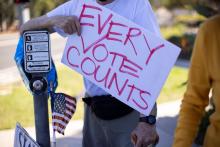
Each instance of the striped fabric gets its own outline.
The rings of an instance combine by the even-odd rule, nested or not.
[[[64,131],[68,123],[71,119],[73,114],[75,113],[76,107],[76,98],[69,96],[63,93],[57,93],[51,92],[50,95],[51,93],[52,113],[52,120],[53,130],[58,132],[59,133],[64,135]]]

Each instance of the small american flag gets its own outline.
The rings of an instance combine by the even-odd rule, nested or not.
[[[71,119],[73,114],[74,114],[76,107],[76,98],[69,96],[63,93],[58,93],[50,92],[51,97],[52,115],[52,122],[53,130],[58,132],[59,133],[64,135],[64,131],[66,127],[66,126]]]

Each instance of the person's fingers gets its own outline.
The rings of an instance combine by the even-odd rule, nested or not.
[[[137,141],[137,135],[134,133],[132,133],[131,136],[131,142],[135,145]]]
[[[81,33],[81,28],[79,20],[76,16],[59,16],[55,22],[57,23],[54,23],[54,26],[56,26],[60,28],[66,33],[71,35],[72,34],[76,32],[80,37]]]
[[[148,139],[144,138],[137,138],[137,143],[136,141],[135,147],[146,147],[152,144],[152,145],[156,145],[158,143],[159,139],[159,138],[157,135],[155,139],[155,137],[148,137]]]
[[[154,145],[157,145],[159,141],[159,136],[157,135],[155,140]]]
[[[73,34],[73,31],[70,25],[65,25],[65,27],[63,29],[65,33],[69,34]]]
[[[142,144],[145,146],[154,145],[156,145],[157,144],[159,140],[159,136],[158,135],[155,137],[151,137],[147,140],[144,140]]]
[[[143,147],[143,140],[141,139],[137,139],[137,141],[135,147]]]
[[[69,34],[73,34],[75,31],[75,29],[72,23],[68,23],[67,26],[69,29]]]
[[[59,24],[57,24],[57,27],[61,29],[66,33],[68,33],[68,29],[66,23],[68,22],[63,22]]]
[[[150,140],[146,140],[143,142],[144,146],[148,146],[149,145],[154,144],[154,140],[152,139],[148,139]]]
[[[78,36],[82,35],[81,34],[81,28],[79,20],[77,17],[74,17],[74,22],[75,26]]]
[[[67,20],[67,24],[70,28],[71,30],[71,34],[75,33],[76,31],[75,22],[74,24],[74,19],[72,17],[68,17]]]

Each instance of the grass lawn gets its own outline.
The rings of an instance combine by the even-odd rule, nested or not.
[[[15,85],[14,84],[12,93],[4,96],[0,96],[0,130],[5,129],[14,128],[17,121],[21,123],[24,126],[34,126],[33,105],[33,98],[28,92],[25,88],[23,84]],[[186,82],[187,76],[187,69],[175,67],[172,70],[158,99],[158,103],[168,102],[174,100],[181,98],[185,89],[184,82]],[[58,87],[57,92],[62,92],[66,93],[70,95],[77,95],[81,92],[83,88],[82,77],[75,72],[62,65],[60,65],[58,69],[59,83]],[[83,113],[83,104],[80,100],[77,107],[77,111],[74,116],[72,120],[82,119]]]
[[[188,69],[179,67],[174,67],[171,71],[165,84],[157,100],[158,104],[170,101],[173,101],[178,99],[182,99],[182,97],[185,91],[186,87],[187,78],[188,74]]]
[[[34,126],[33,98],[31,94],[27,91],[23,83],[19,84],[13,85],[13,89],[12,93],[7,95],[3,96],[0,95],[0,130],[5,129],[14,128],[16,123],[16,122],[20,122],[23,126]],[[76,95],[80,93],[82,91],[83,87],[82,78],[80,75],[73,71],[62,65],[60,65],[58,69],[59,83],[59,85],[57,89],[57,92],[63,92],[70,95]],[[77,111],[73,119],[82,119],[83,111],[83,106],[82,102],[79,101]],[[50,111],[50,107],[49,105],[49,109]]]
[[[168,39],[169,38],[172,36],[182,36],[186,30],[187,29],[185,25],[178,23],[180,24],[173,25],[175,26],[165,27],[161,27],[160,30],[164,38]]]

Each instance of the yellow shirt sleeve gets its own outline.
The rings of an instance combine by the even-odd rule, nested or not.
[[[208,48],[209,48],[206,43],[205,44],[207,38],[205,34],[205,28],[203,25],[198,32],[194,47],[192,56],[191,61],[191,65],[189,71],[188,79],[187,84],[187,89],[184,95],[182,102],[181,109],[179,115],[177,126],[174,138],[173,147],[188,147],[192,146],[192,144],[195,138],[201,118],[204,112],[204,108],[207,106],[209,99],[208,94],[209,96],[210,86],[210,80],[208,68],[207,64],[208,64],[207,60],[209,60],[209,57],[205,53]]]

